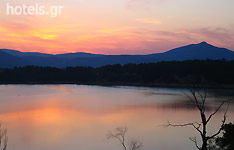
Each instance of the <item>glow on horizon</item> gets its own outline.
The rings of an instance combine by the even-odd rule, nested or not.
[[[146,54],[162,52],[169,50],[173,48],[189,44],[205,41],[216,46],[223,47],[234,50],[234,0],[226,0],[222,1],[218,0],[199,0],[195,1],[181,0],[120,0],[116,1],[104,0],[84,0],[50,1],[40,0],[41,3],[47,5],[63,5],[64,9],[61,16],[55,18],[51,18],[47,16],[7,16],[5,13],[5,4],[0,6],[1,13],[0,14],[0,48],[14,49],[27,52],[38,52],[56,54],[60,53],[81,52],[85,52],[107,54]],[[13,0],[9,0],[6,2],[17,5],[24,3],[29,4],[34,4],[23,0],[20,3]]]

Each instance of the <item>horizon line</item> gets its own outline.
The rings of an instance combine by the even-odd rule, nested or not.
[[[87,54],[102,55],[147,55],[158,54],[167,52],[175,49],[178,48],[191,45],[196,45],[200,44],[205,43],[209,45],[211,45],[215,47],[217,47],[217,46],[212,45],[205,41],[200,42],[195,44],[193,43],[177,47],[167,50],[163,52],[154,53],[144,54],[107,54],[95,53],[80,51],[75,52],[61,53],[54,54],[48,53],[44,53],[36,51],[30,52],[25,52],[20,50],[7,48],[0,48],[0,50],[6,50],[17,51],[23,53],[35,53],[44,54],[57,56],[56,55],[70,54],[83,53]],[[234,52],[234,50],[229,49],[224,47],[218,47],[219,48],[224,48],[226,49]]]

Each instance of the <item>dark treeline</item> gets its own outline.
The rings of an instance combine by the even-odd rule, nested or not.
[[[61,83],[91,84],[130,85],[146,85],[150,86],[167,85],[180,85],[191,84],[188,82],[192,81],[194,82],[204,80],[210,85],[218,86],[219,85],[234,85],[234,61],[216,60],[193,60],[189,61],[175,61],[144,64],[111,65],[109,65],[97,68],[87,67],[69,67],[62,69],[51,67],[40,67],[34,66],[20,67],[16,67],[13,69],[0,69],[0,84],[21,83],[29,84],[40,83],[53,83],[51,84]]]

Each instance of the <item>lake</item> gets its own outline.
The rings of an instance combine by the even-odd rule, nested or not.
[[[196,150],[195,146],[189,139],[189,137],[199,136],[192,127],[174,128],[173,127],[167,128],[163,126],[169,121],[172,123],[182,123],[199,121],[199,114],[197,110],[188,103],[188,99],[185,94],[188,92],[186,89],[166,88],[126,87],[128,86],[116,87],[93,86],[79,85],[0,85],[0,119],[4,127],[7,128],[9,140],[8,145],[8,150],[121,150],[122,148],[116,140],[107,140],[106,136],[109,131],[113,130],[117,127],[128,127],[126,138],[131,139],[138,139],[144,143],[143,150]],[[223,112],[219,112],[210,123],[208,130],[208,134],[213,133],[220,126],[222,118]],[[213,108],[220,102],[212,101],[214,94],[210,91],[208,94],[208,98]],[[228,122],[233,121],[234,111],[231,105],[228,114]]]

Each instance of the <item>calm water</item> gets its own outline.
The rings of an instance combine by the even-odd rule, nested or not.
[[[185,90],[181,89],[157,88],[119,87],[86,86],[70,85],[2,85],[0,88],[0,119],[4,125],[8,129],[9,143],[8,150],[121,150],[120,145],[115,141],[107,141],[106,134],[117,127],[128,127],[127,137],[141,140],[144,144],[143,150],[195,150],[193,143],[187,138],[191,137],[198,136],[192,128],[164,128],[162,125],[166,124],[169,120],[174,123],[181,123],[199,121],[199,115],[196,110],[186,104]],[[214,131],[220,124],[222,117],[222,112],[214,118],[209,127],[209,131]],[[229,112],[229,121],[233,121],[234,112],[232,105]]]

